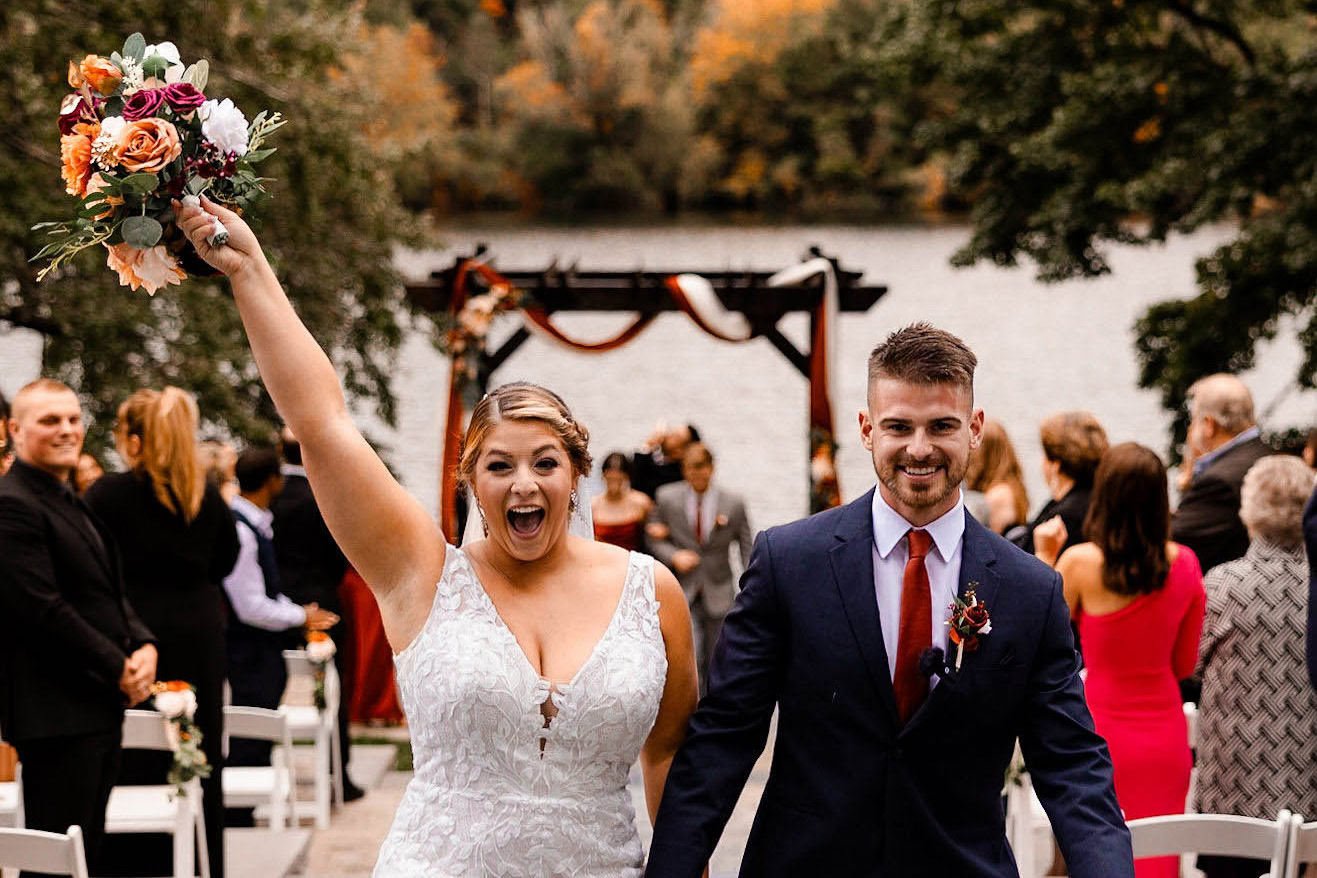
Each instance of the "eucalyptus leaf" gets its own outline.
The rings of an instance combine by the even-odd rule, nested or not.
[[[127,58],[137,61],[141,61],[144,55],[147,43],[141,33],[135,33],[126,38],[122,51],[122,55]]]
[[[103,107],[103,113],[105,117],[122,115],[124,104],[124,99],[120,96],[113,96],[105,100]]]
[[[148,249],[155,246],[161,239],[163,232],[163,228],[159,222],[150,216],[133,216],[124,220],[119,229],[123,237],[124,242],[137,249]]]
[[[118,51],[113,51],[109,59],[121,70],[123,70],[125,66],[125,60]]]
[[[131,174],[121,180],[121,190],[126,193],[140,196],[144,196],[154,191],[159,186],[159,179],[156,174],[143,172]]]
[[[198,176],[192,178],[186,185],[187,192],[193,195],[200,196],[208,187],[208,181],[204,178]]]
[[[163,79],[169,66],[168,60],[158,54],[153,54],[142,63],[143,76],[148,77],[154,76]]]
[[[276,148],[267,148],[247,152],[242,158],[249,163],[256,163],[261,161],[276,151]]]
[[[182,80],[189,82],[199,91],[204,91],[208,78],[209,64],[204,58],[187,67]]]

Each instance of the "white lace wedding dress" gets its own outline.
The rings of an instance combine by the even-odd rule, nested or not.
[[[659,627],[652,558],[632,552],[620,600],[607,630],[573,680],[555,688],[539,676],[498,614],[464,553],[450,546],[431,613],[421,634],[396,659],[396,673],[414,748],[415,770],[373,871],[377,878],[464,876],[641,876],[643,857],[627,782],[629,771],[655,721],[667,671],[666,653]]]

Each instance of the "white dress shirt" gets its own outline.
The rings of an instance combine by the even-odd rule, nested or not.
[[[700,543],[706,542],[713,530],[716,522],[718,500],[717,489],[711,486],[701,495],[697,495],[695,491],[688,487],[685,507],[688,520],[694,534],[696,519],[696,503],[700,504],[701,519],[700,523],[702,532],[694,535]]]
[[[238,559],[231,573],[224,580],[224,587],[238,619],[250,626],[269,631],[281,631],[306,624],[306,614],[304,609],[281,593],[273,600],[266,594],[264,576],[258,561],[258,546],[256,538],[244,524],[235,522],[240,547]],[[254,525],[267,538],[273,538],[272,524],[273,515],[269,510],[260,508],[240,495],[231,502],[231,507]]]
[[[875,491],[872,505],[874,581],[884,642],[891,674],[894,679],[897,657],[904,572],[909,556],[907,532],[914,527],[886,503],[880,488]],[[932,616],[931,646],[947,651],[949,606],[958,593],[965,522],[963,494],[952,509],[921,529],[927,531],[934,544],[924,561],[930,583]],[[930,688],[938,682],[934,675]]]

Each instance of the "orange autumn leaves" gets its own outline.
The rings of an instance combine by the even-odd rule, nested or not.
[[[181,155],[182,149],[178,133],[173,123],[153,117],[125,123],[109,146],[108,159],[110,163],[120,165],[131,173],[142,172],[157,173]],[[80,197],[88,195],[88,186],[92,176],[92,157],[93,145],[102,132],[100,124],[94,121],[75,124],[73,133],[61,136],[61,172],[68,194]]]

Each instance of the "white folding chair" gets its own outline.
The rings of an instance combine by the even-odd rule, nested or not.
[[[1027,772],[1021,776],[1020,783],[1011,785],[1007,791],[1006,815],[1007,835],[1021,878],[1042,878],[1053,864],[1054,842],[1049,819],[1032,785],[1030,776]]]
[[[1300,867],[1306,864],[1317,864],[1317,822],[1303,823],[1302,815],[1294,814],[1291,818],[1290,842],[1287,854],[1284,874],[1285,878],[1298,878]],[[1315,869],[1309,868],[1309,874],[1313,873]]]
[[[69,826],[67,833],[59,833],[22,829],[0,829],[0,866],[42,873],[88,878],[83,839],[80,826]]]
[[[310,807],[317,828],[328,828],[331,803],[343,804],[343,768],[338,726],[338,714],[342,688],[335,666],[331,660],[326,668],[325,691],[326,707],[322,712],[313,705],[281,704],[279,709],[289,720],[290,732],[294,741],[311,741],[314,746],[314,800]],[[315,667],[304,650],[285,650],[283,654],[290,679],[298,677],[315,678]],[[297,803],[296,809],[299,816],[303,810],[303,803]]]
[[[173,875],[177,878],[195,878],[199,864],[201,878],[210,878],[207,844],[202,803],[200,779],[194,778],[186,784],[186,795],[179,795],[173,785],[117,786],[112,789],[107,810],[105,832],[110,833],[167,833],[173,836]],[[130,710],[125,712],[123,731],[123,748],[172,752],[175,748],[168,734],[168,720],[156,711]]]
[[[233,738],[251,739],[271,742],[274,746],[270,766],[225,766],[222,783],[225,807],[265,807],[272,830],[283,830],[286,824],[296,824],[294,810],[296,790],[291,731],[288,717],[279,711],[245,706],[226,706],[224,710],[226,740]]]
[[[1161,856],[1177,856],[1190,853],[1265,859],[1270,861],[1269,878],[1280,878],[1285,865],[1289,835],[1292,831],[1291,814],[1283,810],[1275,821],[1231,815],[1203,814],[1168,815],[1136,819],[1128,822],[1135,858]]]

